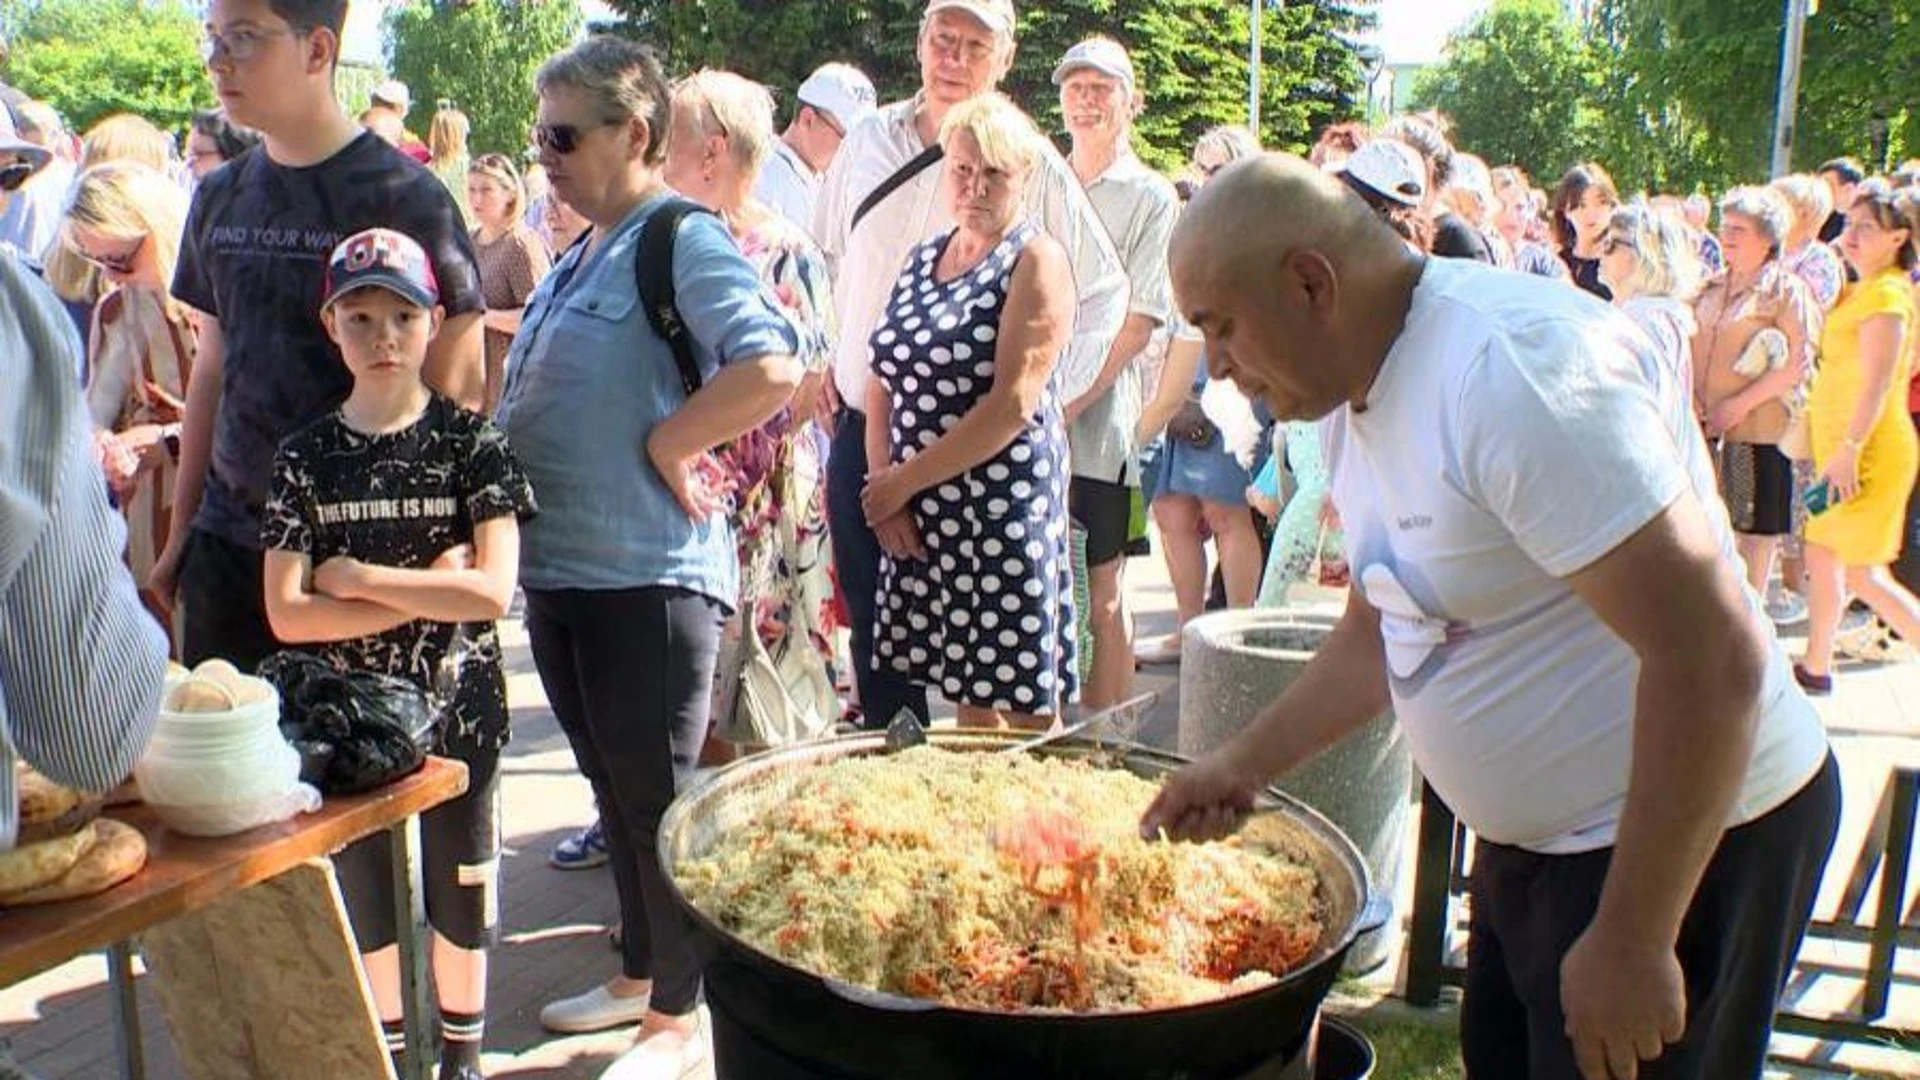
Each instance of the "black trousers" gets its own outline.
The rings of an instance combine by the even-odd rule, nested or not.
[[[1801,791],[1765,816],[1726,833],[1708,866],[1685,919],[1676,951],[1686,982],[1687,1028],[1682,1040],[1639,1069],[1642,1080],[1756,1080],[1760,1077],[1778,1000],[1803,937],[1840,818],[1840,780],[1832,757]],[[1468,964],[1461,1021],[1463,1058],[1469,1080],[1581,1080],[1559,1003],[1560,960],[1593,919],[1613,849],[1568,856],[1542,855],[1483,841],[1476,847]]]
[[[570,590],[526,591],[526,614],[534,661],[552,708],[597,799],[621,912],[623,972],[629,978],[652,979],[652,1009],[675,1016],[691,1012],[698,997],[702,962],[688,924],[676,906],[656,848],[660,822],[677,791],[692,778],[708,724],[711,691],[724,608],[715,600],[678,588],[652,587],[609,591]]]
[[[898,673],[874,669],[873,641],[877,615],[879,572],[882,551],[865,518],[861,497],[868,470],[865,441],[866,423],[864,413],[843,408],[837,420],[828,463],[828,502],[829,530],[839,585],[849,611],[851,660],[866,726],[883,729],[903,708],[910,711],[925,725],[930,716],[927,689]]]
[[[254,670],[261,661],[284,647],[273,634],[265,612],[263,581],[263,551],[243,546],[196,528],[189,538],[178,582],[178,603],[182,609],[181,660],[190,668],[207,659],[224,658],[246,673]]]

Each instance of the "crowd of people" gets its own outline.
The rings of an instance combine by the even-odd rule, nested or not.
[[[1340,422],[1299,404],[1326,387],[1258,363],[1283,344],[1203,303],[1249,235],[1322,244],[1330,232],[1238,217],[1254,205],[1382,231],[1378,272],[1479,262],[1567,318],[1630,328],[1652,392],[1688,420],[1638,434],[1701,445],[1674,473],[1713,487],[1705,509],[1733,533],[1728,562],[1782,628],[1804,621],[1808,644],[1790,674],[1806,694],[1832,691],[1836,652],[1896,659],[1920,642],[1920,603],[1895,565],[1913,536],[1920,164],[1877,178],[1849,159],[1720,195],[1621,192],[1600,163],[1573,164],[1549,190],[1453,145],[1444,116],[1421,114],[1322,130],[1303,162],[1279,166],[1248,129],[1203,132],[1176,177],[1142,162],[1131,133],[1152,98],[1125,46],[1097,35],[1065,52],[1052,73],[1069,144],[1062,153],[998,87],[1013,62],[1016,17],[1010,0],[929,0],[919,31],[915,93],[886,105],[852,66],[826,63],[796,88],[785,128],[773,93],[743,73],[703,70],[671,83],[644,45],[596,36],[547,60],[525,152],[471,154],[467,117],[441,100],[419,140],[409,88],[389,80],[350,118],[333,94],[345,0],[214,0],[202,52],[221,107],[195,116],[182,144],[139,116],[114,115],[74,138],[47,105],[0,85],[0,260],[43,278],[67,319],[94,464],[126,524],[125,555],[142,602],[186,664],[220,656],[248,669],[289,646],[430,684],[451,661],[462,680],[438,749],[469,764],[470,792],[429,816],[427,860],[447,1078],[477,1077],[490,940],[498,849],[497,760],[508,735],[495,620],[519,590],[543,687],[597,800],[599,819],[553,851],[559,868],[610,866],[620,906],[619,973],[540,1014],[555,1032],[641,1024],[636,1045],[607,1076],[667,1076],[701,1055],[698,961],[655,854],[660,819],[719,733],[746,744],[933,716],[935,695],[970,725],[1047,729],[1073,701],[1094,709],[1127,699],[1138,664],[1178,661],[1180,636],[1135,642],[1123,571],[1159,544],[1183,625],[1211,606],[1286,605],[1302,585],[1345,584],[1350,555],[1380,542],[1376,508],[1341,470],[1375,401],[1364,392]],[[342,869],[382,1019],[399,1053],[398,966],[364,854]],[[1432,424],[1466,475],[1421,474],[1493,505],[1528,494],[1527,459]],[[1350,279],[1386,313],[1407,302],[1347,255],[1299,278],[1301,302],[1314,311]],[[1561,525],[1503,522],[1537,564],[1562,577],[1586,564]],[[1178,789],[1163,824],[1201,832],[1224,789]],[[1617,437],[1568,420],[1556,454],[1605,464]],[[1431,584],[1352,579],[1374,616]],[[1546,370],[1535,392],[1576,394],[1578,379]],[[1523,367],[1489,390],[1528,405]],[[1428,651],[1455,631],[1415,612]],[[1503,491],[1475,470],[1504,461]]]

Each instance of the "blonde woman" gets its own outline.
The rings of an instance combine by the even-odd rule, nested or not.
[[[1030,120],[1004,96],[990,91],[951,107],[940,129],[945,158],[940,192],[956,225],[914,249],[897,279],[873,337],[874,363],[866,398],[869,473],[861,504],[883,550],[874,639],[875,662],[956,702],[962,726],[1046,728],[1077,693],[1075,626],[1068,544],[1067,435],[1052,375],[1072,329],[1076,287],[1064,247],[1034,224],[1023,197],[1047,145]]]
[[[1691,341],[1696,329],[1692,304],[1703,282],[1703,270],[1691,234],[1683,219],[1653,211],[1647,204],[1637,202],[1614,211],[1600,246],[1599,277],[1612,293],[1612,303],[1640,325],[1680,376],[1675,386],[1690,388],[1693,384]]]
[[[430,122],[428,141],[428,167],[441,181],[452,195],[470,229],[476,223],[468,202],[467,179],[470,164],[469,139],[471,126],[468,116],[443,100]]]
[[[663,175],[670,186],[722,216],[743,254],[799,331],[803,382],[791,405],[755,430],[735,440],[719,458],[734,491],[736,537],[740,556],[741,611],[722,639],[713,717],[717,726],[728,727],[745,658],[744,633],[756,632],[769,656],[781,656],[793,647],[815,650],[804,659],[815,685],[829,690],[801,704],[817,706],[824,723],[839,718],[830,690],[831,639],[837,623],[832,614],[825,494],[820,482],[826,466],[816,412],[832,355],[833,308],[825,259],[805,232],[752,192],[776,141],[773,98],[764,87],[731,72],[705,70],[680,81],[672,92],[670,133]]]
[[[551,258],[545,241],[524,220],[524,191],[518,171],[506,155],[488,154],[475,159],[467,173],[465,188],[473,220],[475,251],[487,311],[482,320],[485,328],[485,412],[490,416],[497,408],[503,385],[506,356],[519,329],[526,302],[551,267]]]
[[[1833,197],[1828,184],[1817,176],[1798,174],[1776,179],[1770,186],[1782,196],[1794,215],[1782,244],[1781,261],[1783,266],[1800,277],[1807,285],[1823,313],[1831,310],[1837,302],[1847,274],[1840,257],[1831,246],[1819,240],[1819,230],[1833,210]]]
[[[171,170],[171,149],[166,135],[151,123],[135,115],[122,113],[100,120],[82,136],[81,170],[111,163],[132,163],[165,175]],[[45,260],[46,279],[61,299],[76,310],[90,313],[114,284],[62,235],[57,237]]]
[[[100,272],[109,289],[94,311],[89,343],[90,369],[86,398],[97,430],[106,477],[128,519],[129,558],[136,581],[145,582],[169,535],[181,413],[192,373],[195,339],[186,310],[169,296],[187,207],[187,196],[167,177],[140,164],[116,163],[92,167],[79,177],[63,230],[62,242]],[[156,595],[143,591],[143,599],[164,625],[171,627],[171,611]]]
[[[144,118],[128,113],[119,113],[98,121],[82,137],[81,169],[116,161],[134,162],[164,174],[170,172],[174,164],[173,148],[167,134]]]

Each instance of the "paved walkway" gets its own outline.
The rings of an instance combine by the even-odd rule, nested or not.
[[[590,818],[591,800],[543,698],[519,622],[502,627],[510,663],[510,692],[517,734],[502,772],[507,848],[503,861],[505,925],[501,947],[495,952],[487,1062],[490,1076],[591,1080],[629,1038],[623,1034],[557,1039],[540,1031],[535,1016],[544,1001],[583,989],[615,970],[605,931],[617,915],[611,885],[604,871],[561,873],[548,868],[545,855],[555,841]],[[111,1016],[103,962],[90,956],[0,993],[0,1033],[12,1039],[22,1064],[51,1080],[109,1080],[114,1076]],[[1841,850],[1857,843],[1890,761],[1920,762],[1920,665],[1846,670],[1835,695],[1820,706],[1847,763],[1848,815]],[[1163,633],[1172,626],[1172,599],[1158,559],[1134,562],[1129,587],[1143,633]],[[1143,671],[1141,688],[1165,691],[1142,740],[1172,745],[1177,707],[1177,666]],[[144,992],[147,1052],[153,1080],[183,1080],[152,998]],[[1896,990],[1895,1007],[1909,1026],[1920,1026],[1920,957],[1909,953],[1906,980]],[[1907,1068],[1920,1077],[1920,1065],[1896,1056],[1850,1052],[1841,1060],[1865,1067]],[[1839,980],[1826,978],[1808,990],[1809,1004],[1848,995]],[[1833,1057],[1832,1049],[1783,1038],[1781,1048],[1814,1060]],[[1826,959],[1842,964],[1852,960],[1838,953]]]

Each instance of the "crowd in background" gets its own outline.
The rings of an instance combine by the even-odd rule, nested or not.
[[[496,420],[520,455],[540,504],[520,564],[536,663],[603,815],[553,854],[565,869],[613,862],[622,913],[622,975],[541,1014],[553,1030],[586,1031],[645,1019],[641,1049],[688,1054],[698,978],[652,852],[660,815],[717,728],[746,742],[773,740],[776,720],[884,726],[903,712],[929,723],[935,694],[970,724],[1046,728],[1071,701],[1107,706],[1128,698],[1136,664],[1176,661],[1180,638],[1134,642],[1123,573],[1129,558],[1151,557],[1151,518],[1184,624],[1212,605],[1286,604],[1302,585],[1340,584],[1341,538],[1313,425],[1277,425],[1211,367],[1171,293],[1167,246],[1184,199],[1261,145],[1232,125],[1202,132],[1179,176],[1160,176],[1133,153],[1131,130],[1154,96],[1120,43],[1096,35],[1064,54],[1054,74],[1069,145],[1054,146],[997,86],[1012,61],[1012,4],[932,0],[919,35],[921,86],[884,106],[859,71],[831,62],[797,87],[782,130],[775,95],[745,73],[698,71],[670,85],[643,48],[597,38],[548,62],[525,152],[472,154],[467,117],[442,100],[417,138],[410,88],[391,80],[374,89],[357,123],[402,156],[334,149],[437,180],[458,231],[437,247],[443,304],[475,325],[475,373],[436,388]],[[1813,694],[1831,690],[1836,650],[1878,660],[1909,654],[1920,633],[1913,574],[1893,572],[1913,534],[1920,162],[1878,177],[1851,160],[1721,193],[1620,192],[1601,163],[1574,163],[1550,186],[1452,145],[1445,117],[1423,114],[1328,126],[1307,152],[1418,251],[1555,279],[1622,310],[1690,386],[1750,581],[1779,625],[1807,624],[1797,678]],[[190,661],[196,651],[180,530],[208,531],[200,476],[233,484],[214,418],[194,437],[196,361],[219,349],[230,399],[265,361],[236,350],[233,311],[212,312],[181,290],[183,250],[203,264],[215,245],[206,194],[293,140],[242,77],[279,47],[262,29],[305,35],[329,26],[328,4],[252,1],[239,28],[211,16],[208,67],[235,101],[173,134],[126,113],[70,135],[52,108],[12,91],[0,119],[0,244],[37,266],[73,316],[103,481],[129,520],[129,558],[148,605]],[[689,345],[664,337],[646,304],[647,219],[664,212],[670,189],[693,203],[663,264]],[[286,418],[308,420],[329,404],[320,380]],[[658,700],[664,715],[629,722],[633,702]]]

